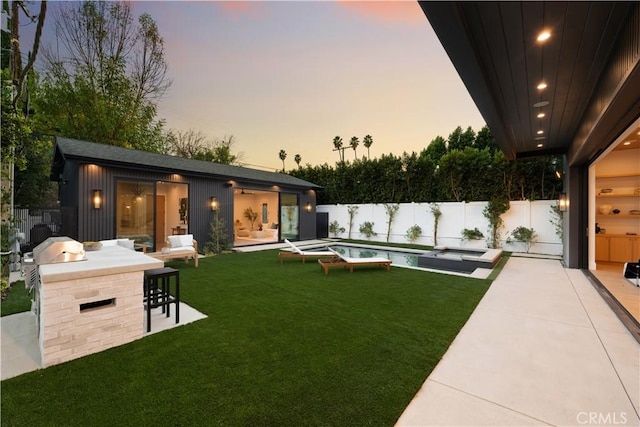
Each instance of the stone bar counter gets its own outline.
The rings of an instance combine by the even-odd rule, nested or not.
[[[40,282],[37,300],[39,329],[38,334],[42,366],[47,367],[98,352],[142,338],[144,328],[143,281],[144,270],[164,267],[164,262],[120,246],[104,246],[99,250],[86,252],[86,260],[64,263],[39,265]]]

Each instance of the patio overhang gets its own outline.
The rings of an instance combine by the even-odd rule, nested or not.
[[[640,115],[640,99],[639,4],[632,2],[421,2],[420,5],[502,150],[509,159],[552,154],[566,154],[569,166],[584,164],[601,152]],[[545,29],[551,33],[547,42],[536,41],[538,34]],[[546,87],[538,89],[542,82]]]

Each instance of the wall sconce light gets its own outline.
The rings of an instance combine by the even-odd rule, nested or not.
[[[312,206],[310,202],[307,202],[304,209],[308,212],[312,212]]]
[[[216,197],[215,196],[211,196],[210,199],[210,208],[212,212],[216,212],[219,208],[219,203]]]
[[[92,195],[92,200],[93,208],[96,209],[101,209],[102,203],[102,197],[101,190],[97,189],[92,190],[93,197]]]
[[[561,193],[559,199],[558,205],[560,213],[561,212],[566,212],[568,207],[569,202],[566,193]]]

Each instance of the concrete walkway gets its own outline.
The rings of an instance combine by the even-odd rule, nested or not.
[[[593,425],[640,426],[640,345],[614,314],[581,271],[563,268],[560,262],[552,260],[521,258],[511,258],[441,360],[397,422],[397,426],[511,426],[548,425],[567,426]]]

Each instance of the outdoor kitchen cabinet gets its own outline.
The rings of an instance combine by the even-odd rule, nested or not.
[[[46,264],[36,262],[37,279],[35,283],[39,348],[42,367],[51,366],[127,343],[144,337],[143,275],[145,270],[163,267],[163,262],[143,254],[117,245],[102,247],[99,251],[86,251],[86,259],[79,259],[73,262],[61,262]]]

